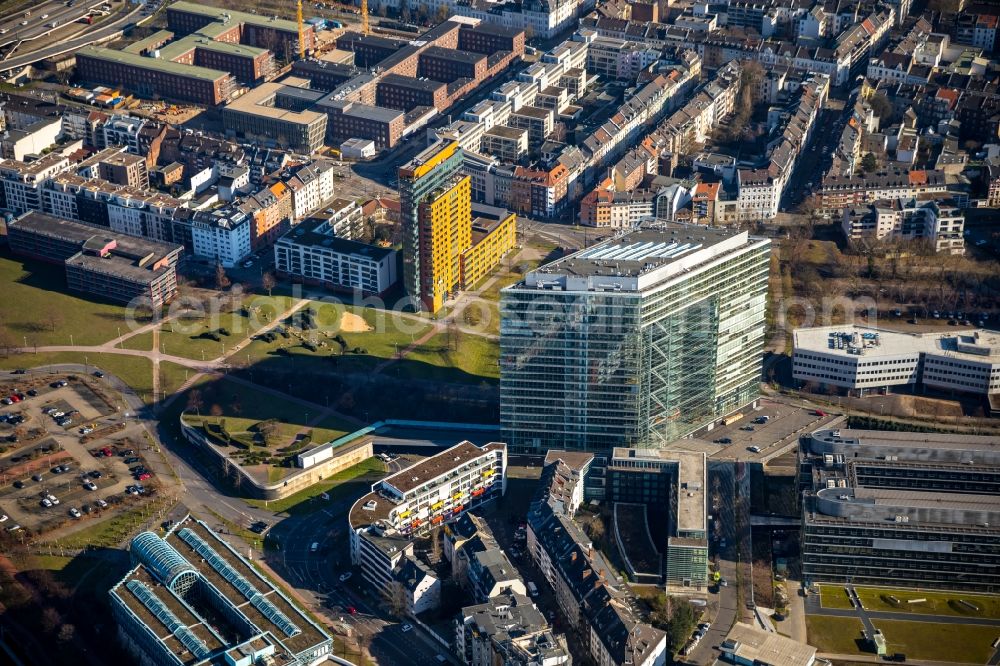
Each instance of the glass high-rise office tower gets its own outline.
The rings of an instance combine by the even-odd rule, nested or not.
[[[617,446],[659,448],[734,412],[758,398],[764,337],[770,241],[738,231],[693,225],[657,223],[606,241],[536,269],[520,282],[501,291],[501,423],[506,441],[515,451],[534,452],[551,448],[608,451]]]

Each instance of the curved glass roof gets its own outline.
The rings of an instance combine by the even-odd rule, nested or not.
[[[170,545],[153,532],[147,531],[135,536],[131,543],[131,550],[133,557],[146,566],[161,583],[168,586],[181,574],[188,572],[197,574],[197,570],[179,553]]]

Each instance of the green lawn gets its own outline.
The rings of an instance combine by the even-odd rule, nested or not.
[[[966,624],[949,624],[922,622],[879,620],[873,620],[874,625],[884,633],[889,653],[904,653],[908,659],[984,664],[993,653],[992,642],[1000,636],[1000,627]]]
[[[479,382],[499,379],[499,342],[480,336],[458,333],[455,351],[449,345],[449,333],[441,332],[413,350],[386,373],[414,379],[430,379],[457,382]]]
[[[368,372],[385,359],[392,358],[398,350],[402,350],[432,329],[431,325],[416,318],[370,308],[358,308],[350,306],[337,306],[313,301],[312,305],[317,311],[316,317],[319,328],[305,332],[305,339],[315,341],[319,347],[315,353],[303,347],[303,340],[295,335],[285,338],[279,336],[274,342],[256,340],[242,350],[233,360],[238,364],[253,363],[265,359],[273,360],[279,352],[287,356],[284,360],[286,364],[304,363],[313,367],[317,359],[330,359],[331,367],[335,372],[346,373]],[[365,332],[345,332],[340,329],[339,320],[342,312],[348,312],[362,317],[373,330]],[[347,353],[341,354],[341,346],[333,340],[339,333],[347,344]],[[354,354],[349,351],[355,348],[365,349],[365,354]]]
[[[856,590],[865,608],[874,611],[909,612],[913,613],[967,617],[1000,618],[1000,596],[968,594],[959,592],[927,592],[886,588],[857,587]],[[957,601],[963,600],[978,607],[979,611],[971,610]],[[890,596],[899,599],[901,603],[896,605],[886,598]],[[924,603],[906,603],[916,599],[927,599]]]
[[[13,346],[71,344],[70,333],[73,337],[72,343],[80,345],[96,345],[117,337],[119,328],[123,333],[127,333],[126,310],[122,305],[103,302],[91,297],[72,295],[67,293],[64,271],[62,267],[12,257],[8,250],[4,249],[0,253],[0,281],[4,286],[4,298],[0,300],[0,319],[7,342]]]
[[[154,513],[172,501],[168,498],[163,497],[150,500],[135,508],[128,509],[114,516],[97,520],[91,520],[86,527],[66,537],[55,540],[53,545],[71,549],[83,548],[89,545],[96,547],[114,548],[118,547]]]
[[[199,414],[206,416],[211,413],[213,406],[217,406],[228,421],[236,422],[241,419],[250,425],[259,421],[272,418],[301,427],[317,415],[315,410],[310,414],[308,408],[295,401],[259,391],[254,388],[218,377],[199,386],[203,403]],[[279,390],[283,390],[288,387],[273,387]]]
[[[808,615],[806,619],[808,643],[817,648],[821,652],[840,654],[862,654],[857,641],[861,639],[863,626],[859,618],[850,618]]]
[[[92,371],[97,368],[117,376],[135,390],[140,397],[149,404],[153,401],[152,388],[152,362],[145,357],[126,356],[107,353],[93,353],[85,354],[77,352],[49,352],[36,354],[21,354],[0,359],[0,369],[27,368],[56,364],[77,363],[82,364],[87,363]]]
[[[180,365],[165,361],[159,363],[160,377],[160,386],[164,399],[177,391],[187,379],[195,375],[195,371]]]
[[[853,606],[843,586],[839,586],[831,584],[829,585],[820,585],[821,603],[824,608],[843,609],[852,609]]]
[[[222,311],[200,315],[183,316],[164,323],[161,327],[159,337],[161,353],[199,360],[215,358],[256,332],[260,328],[269,324],[295,302],[291,297],[251,295],[242,299],[243,305],[252,310]],[[153,332],[147,332],[124,340],[123,346],[130,349],[151,350],[153,342]],[[217,341],[196,337],[203,333],[217,331],[223,327],[231,333]]]
[[[348,424],[342,423],[334,418],[326,418],[317,428],[298,423],[280,423],[277,428],[277,443],[269,448],[278,449],[290,445],[298,434],[307,430],[312,430],[312,446],[336,439],[356,429]],[[250,432],[262,420],[258,418],[242,418],[226,415],[225,420],[226,429],[233,435],[244,432]],[[340,424],[342,428],[330,428],[321,426],[331,426]],[[189,417],[187,422],[194,422],[199,419]]]
[[[372,483],[384,475],[385,468],[382,462],[375,458],[369,458],[318,483],[281,500],[269,501],[252,499],[246,500],[248,504],[280,513],[308,512],[312,510],[322,508],[321,500],[311,501],[325,491],[333,499],[353,494],[359,494]]]

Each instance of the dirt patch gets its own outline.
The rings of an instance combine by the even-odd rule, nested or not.
[[[74,462],[72,455],[64,450],[41,456],[33,460],[26,461],[10,467],[6,469],[4,473],[12,479],[19,477],[25,477],[40,471],[45,471],[56,465],[65,461]]]
[[[340,323],[340,327],[343,332],[356,333],[368,332],[374,330],[362,317],[354,313],[344,312],[341,317]]]

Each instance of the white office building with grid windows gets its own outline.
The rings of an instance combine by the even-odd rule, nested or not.
[[[912,334],[896,332],[861,326],[834,326],[800,329],[794,331],[793,378],[799,382],[817,384],[819,388],[834,387],[855,395],[886,391],[894,387],[923,388],[938,391],[990,395],[1000,394],[1000,333],[985,329],[966,330],[959,332]]]

